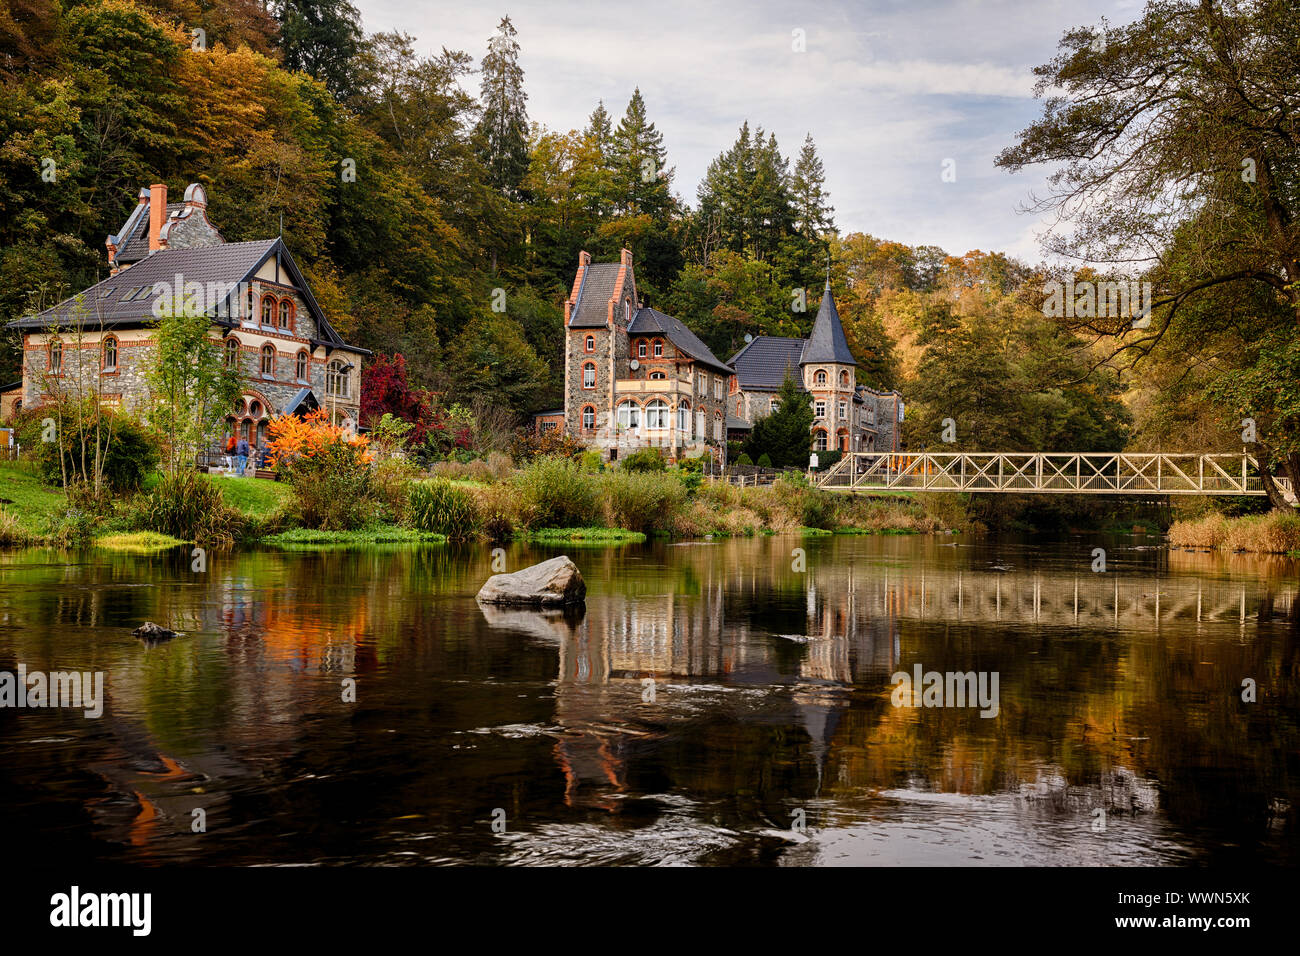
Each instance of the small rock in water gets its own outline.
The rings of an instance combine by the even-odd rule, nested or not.
[[[152,622],[146,622],[133,631],[134,636],[147,643],[154,644],[174,638],[178,636],[177,632],[165,628]]]
[[[477,595],[479,601],[485,603],[552,607],[584,603],[586,586],[576,565],[566,556],[560,556],[515,572],[492,575]]]

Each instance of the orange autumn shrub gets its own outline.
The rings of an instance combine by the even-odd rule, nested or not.
[[[373,516],[375,506],[370,486],[370,456],[367,438],[352,434],[329,422],[325,410],[318,410],[302,418],[287,416],[275,419],[268,425],[269,459],[280,477],[291,484],[295,493],[292,502],[298,520],[306,527],[327,530],[345,530],[362,526]]]

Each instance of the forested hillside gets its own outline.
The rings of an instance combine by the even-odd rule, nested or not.
[[[336,328],[350,340],[385,356],[403,355],[408,384],[508,423],[560,401],[562,306],[582,248],[600,261],[633,249],[643,301],[681,318],[724,360],[751,335],[806,335],[829,268],[845,328],[867,385],[902,388],[909,403],[908,446],[935,446],[943,418],[956,418],[956,447],[1112,449],[1128,441],[1131,419],[1119,370],[1098,368],[1098,348],[1041,312],[1043,273],[995,252],[949,253],[873,238],[862,223],[838,225],[813,135],[783,147],[755,115],[737,130],[718,130],[719,151],[693,197],[677,189],[671,151],[633,77],[622,103],[594,102],[584,130],[552,130],[530,121],[520,37],[507,17],[481,49],[416,56],[410,35],[365,32],[356,8],[335,0],[230,0],[10,0],[0,13],[0,320],[7,321],[81,290],[106,272],[104,238],[121,226],[144,184],[203,182],[211,199],[210,216],[230,242],[283,234]],[[1224,413],[1241,395],[1210,401],[1204,379],[1182,379],[1166,361],[1138,394],[1139,431],[1148,443],[1223,445],[1235,433]],[[0,357],[0,381],[18,378],[20,342],[8,333]],[[494,290],[505,292],[505,312],[493,310]],[[1163,378],[1169,389],[1153,395],[1149,386]]]

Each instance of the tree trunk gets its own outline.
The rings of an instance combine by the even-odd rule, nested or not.
[[[1259,470],[1263,487],[1271,505],[1274,510],[1292,511],[1293,507],[1278,485],[1272,470],[1267,463],[1269,453],[1265,450],[1258,458]],[[1280,469],[1284,476],[1291,479],[1293,492],[1297,487],[1296,478],[1300,473],[1300,456],[1293,454],[1286,457]]]

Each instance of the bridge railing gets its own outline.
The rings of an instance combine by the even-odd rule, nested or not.
[[[828,489],[1013,493],[1259,495],[1265,494],[1256,459],[1247,455],[1210,455],[1151,453],[970,453],[948,452],[897,453],[856,452],[847,454],[816,482]],[[1279,482],[1285,493],[1292,493],[1288,482]]]

